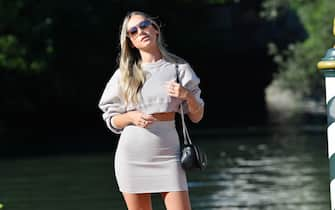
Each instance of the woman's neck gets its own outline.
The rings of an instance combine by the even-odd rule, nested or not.
[[[150,51],[140,51],[142,62],[143,63],[152,63],[157,61],[161,59],[162,57],[162,55],[158,49],[157,50],[149,52]]]

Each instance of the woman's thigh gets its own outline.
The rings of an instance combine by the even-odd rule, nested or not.
[[[135,194],[129,193],[122,193],[127,206],[128,210],[152,210],[151,195],[150,193]]]
[[[161,193],[163,199],[167,210],[191,210],[191,206],[189,196],[188,191],[177,191],[175,192],[167,192]]]

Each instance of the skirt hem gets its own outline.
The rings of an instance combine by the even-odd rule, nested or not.
[[[150,193],[156,193],[171,192],[180,192],[187,191],[188,193],[188,189],[177,189],[161,190],[154,190],[138,191],[131,191],[123,190],[119,189],[120,192],[124,193],[135,194]]]

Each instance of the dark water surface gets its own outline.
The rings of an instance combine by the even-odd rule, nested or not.
[[[193,139],[208,153],[209,165],[205,171],[188,173],[191,199],[193,210],[313,210],[321,210],[330,209],[329,190],[329,177],[327,151],[327,140],[325,127],[312,125],[314,126],[286,127],[256,127],[199,131],[192,133]],[[113,165],[114,149],[109,152],[99,152],[87,154],[65,154],[49,156],[10,158],[0,158],[0,203],[4,205],[3,210],[117,210],[126,209],[122,197],[118,191],[114,177]],[[165,209],[159,195],[153,194],[153,200],[154,210]]]

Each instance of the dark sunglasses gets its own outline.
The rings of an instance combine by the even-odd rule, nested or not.
[[[137,25],[132,27],[128,30],[128,34],[132,36],[136,35],[138,32],[138,28],[142,29],[141,30],[145,29],[153,23],[149,20],[144,20]]]

